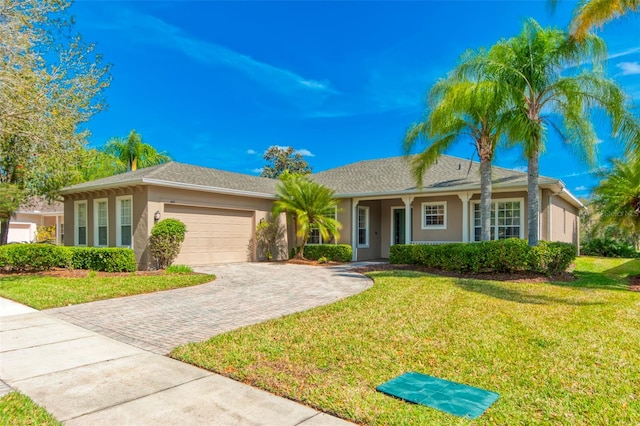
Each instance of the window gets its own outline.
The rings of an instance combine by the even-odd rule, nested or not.
[[[108,246],[108,203],[107,199],[98,199],[94,201],[94,246]]]
[[[307,239],[307,244],[317,245],[322,244],[335,244],[336,242],[335,238],[331,235],[328,241],[324,241],[321,234],[315,225],[311,225],[311,228],[308,240]],[[324,216],[337,220],[337,207],[333,207],[325,212]]]
[[[87,246],[87,201],[77,201],[74,203],[75,221],[75,230],[74,245],[79,246]]]
[[[120,247],[132,247],[132,196],[124,196],[122,197],[116,197],[116,245]]]
[[[446,219],[447,202],[426,202],[422,204],[422,217],[423,215],[422,229],[446,229],[447,226]]]
[[[358,247],[365,248],[369,247],[369,207],[363,206],[358,208],[357,228],[358,234],[357,239]]]
[[[519,199],[517,200],[504,200],[492,201],[491,208],[491,239],[523,238],[524,230],[522,212],[523,201]],[[474,241],[481,241],[481,205],[476,201],[473,205]]]

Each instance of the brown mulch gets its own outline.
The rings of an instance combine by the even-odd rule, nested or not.
[[[631,291],[635,291],[640,292],[640,275],[636,275],[634,276],[630,276],[628,277],[629,283],[629,288]]]

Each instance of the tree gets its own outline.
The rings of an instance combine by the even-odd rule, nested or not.
[[[18,187],[21,198],[17,205],[29,195],[43,195],[52,199],[59,188],[76,182],[78,178],[72,167],[60,167],[66,164],[72,164],[86,142],[87,133],[78,127],[106,105],[101,93],[110,83],[109,66],[102,65],[100,55],[95,54],[93,45],[86,45],[73,30],[73,20],[65,12],[71,3],[66,0],[3,0],[0,6],[0,184]],[[9,219],[0,223],[0,244],[6,243]],[[10,218],[14,210],[3,210],[0,216]]]
[[[495,83],[477,78],[472,81],[456,79],[452,74],[448,79],[441,79],[432,88],[429,96],[430,110],[425,121],[413,124],[407,132],[404,141],[405,152],[409,152],[421,138],[428,142],[425,150],[411,159],[412,170],[418,186],[422,186],[422,181],[425,170],[435,163],[440,156],[453,144],[466,138],[472,139],[480,159],[481,187],[481,239],[485,241],[491,239],[491,196],[492,192],[491,173],[492,159],[504,125],[504,103]],[[470,51],[469,56],[475,55]]]
[[[301,175],[285,173],[276,187],[277,200],[274,204],[273,212],[274,216],[284,212],[288,213],[296,223],[297,237],[301,238],[301,245],[296,257],[304,259],[304,248],[309,237],[311,229],[317,229],[324,240],[330,240],[332,235],[337,241],[340,236],[339,232],[341,225],[337,220],[327,215],[327,211],[333,211],[339,203],[334,196],[334,191]]]
[[[626,160],[615,159],[611,160],[611,168],[601,174],[602,180],[595,189],[593,203],[600,216],[600,222],[604,225],[612,225],[620,230],[625,234],[629,235],[637,248],[640,241],[640,156],[632,156]]]
[[[265,165],[261,171],[260,176],[274,179],[278,178],[286,171],[293,174],[305,175],[311,173],[312,169],[300,153],[298,153],[291,147],[272,146],[268,148],[263,157],[269,164]]]
[[[522,146],[528,162],[528,237],[529,245],[537,245],[539,224],[539,155],[544,152],[547,127],[551,127],[557,131],[565,142],[572,145],[577,153],[590,165],[594,162],[597,137],[590,115],[597,106],[610,117],[613,132],[621,137],[634,137],[629,124],[630,116],[625,107],[625,95],[615,82],[605,77],[599,64],[606,56],[606,47],[601,39],[593,35],[588,35],[579,43],[569,37],[565,31],[541,27],[534,19],[526,21],[522,34],[508,40],[502,40],[492,47],[486,55],[480,55],[464,64],[460,69],[461,75],[481,72],[489,79],[502,86],[501,91],[510,95],[510,117],[506,135],[510,144]],[[581,64],[592,63],[591,69]],[[579,69],[570,69],[571,64]]]
[[[97,155],[93,156],[89,168],[91,176],[86,176],[95,179],[135,170],[160,164],[171,161],[171,157],[164,152],[159,152],[151,145],[143,142],[141,135],[133,129],[126,138],[111,138],[102,149],[98,150]]]
[[[578,6],[575,10],[570,26],[570,30],[571,36],[580,41],[584,40],[587,34],[595,27],[602,27],[603,24],[631,12],[638,12],[640,5],[640,0],[581,0]]]

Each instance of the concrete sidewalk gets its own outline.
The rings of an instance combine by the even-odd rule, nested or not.
[[[346,425],[350,423],[302,405],[184,363],[125,344],[0,297],[0,394],[3,389],[3,382],[30,397],[67,425],[173,425],[177,424],[254,425]]]

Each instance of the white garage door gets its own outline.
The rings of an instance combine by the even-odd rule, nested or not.
[[[190,265],[205,265],[215,263],[221,263],[242,262],[251,260],[251,249],[250,245],[253,235],[253,212],[197,207],[172,205],[166,204],[164,217],[174,218],[182,221],[187,226],[187,233],[179,255],[174,263]]]

